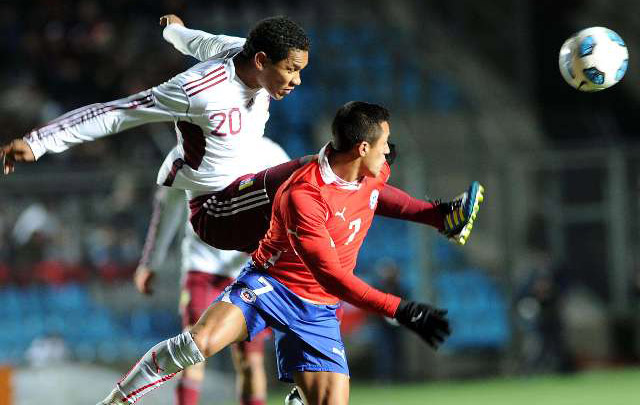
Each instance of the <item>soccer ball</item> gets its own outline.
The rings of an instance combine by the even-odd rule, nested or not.
[[[569,85],[581,91],[590,92],[602,90],[612,86],[622,79],[627,69],[628,63],[628,50],[623,40],[616,32],[604,27],[591,27],[578,32],[565,41],[561,48],[559,56],[559,66],[562,76]]]

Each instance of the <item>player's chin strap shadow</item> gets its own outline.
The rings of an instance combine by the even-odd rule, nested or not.
[[[385,154],[385,158],[388,164],[391,165],[393,164],[397,156],[397,150],[396,145],[392,143],[388,143],[390,151],[386,156]]]

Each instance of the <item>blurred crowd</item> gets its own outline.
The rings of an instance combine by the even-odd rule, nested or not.
[[[22,286],[37,284],[59,285],[69,283],[86,282],[95,279],[105,282],[129,281],[140,255],[142,239],[149,213],[145,190],[136,188],[128,176],[115,181],[117,192],[85,194],[82,199],[69,196],[63,200],[48,198],[38,201],[25,201],[24,206],[0,209],[0,286],[11,284]]]

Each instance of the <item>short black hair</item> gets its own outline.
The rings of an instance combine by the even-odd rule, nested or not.
[[[337,151],[344,152],[351,150],[357,144],[364,141],[371,143],[375,142],[381,134],[381,129],[380,124],[383,122],[388,122],[390,118],[390,113],[386,108],[379,105],[358,101],[351,101],[339,108],[334,118],[332,125],[332,148]]]
[[[247,58],[252,58],[257,52],[264,52],[269,58],[271,62],[276,63],[288,57],[289,51],[293,49],[304,51],[309,51],[310,45],[310,41],[307,35],[300,25],[286,17],[281,16],[267,18],[259,21],[249,33],[243,48],[242,55]]]

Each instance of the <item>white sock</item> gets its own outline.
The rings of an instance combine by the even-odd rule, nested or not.
[[[118,383],[117,387],[126,401],[132,404],[148,392],[158,387],[173,377],[177,373],[187,367],[206,360],[193,340],[189,331],[172,338],[161,342],[148,351],[136,364],[126,376]]]

